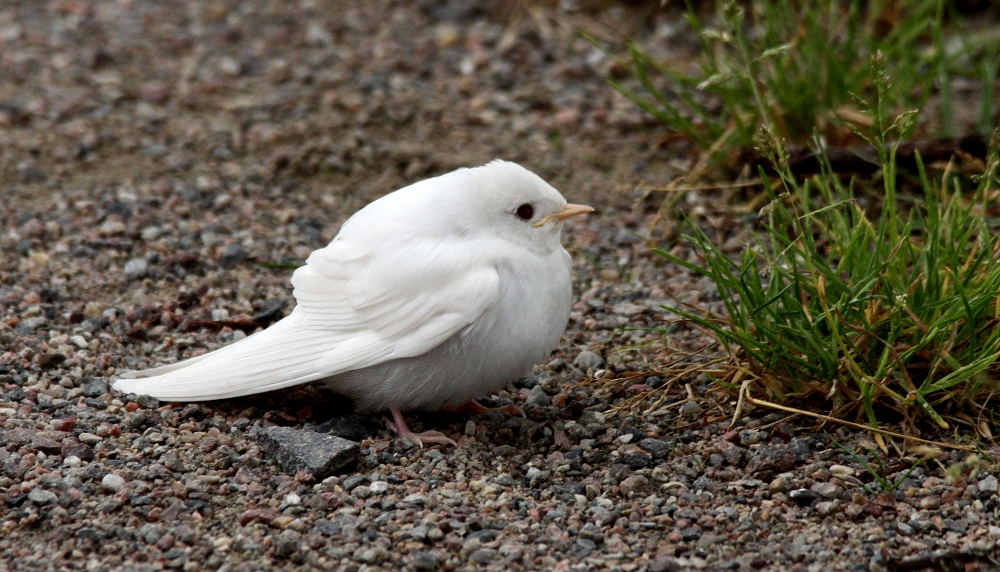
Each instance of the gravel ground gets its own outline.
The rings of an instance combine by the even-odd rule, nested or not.
[[[660,369],[671,360],[708,367],[710,339],[662,310],[661,304],[717,305],[711,285],[653,257],[644,238],[653,215],[628,190],[645,181],[665,182],[692,166],[685,149],[603,83],[620,70],[575,33],[578,26],[607,37],[633,36],[683,58],[691,52],[674,15],[645,4],[564,2],[558,7],[499,2],[475,9],[463,3],[352,2],[22,0],[0,4],[0,249],[0,569],[162,569],[193,570],[343,569],[884,570],[996,570],[998,523],[997,447],[977,457],[948,451],[908,472],[914,460],[891,455],[884,472],[900,486],[885,493],[866,466],[878,449],[868,436],[756,410],[729,427],[733,404],[700,373],[665,381]],[[579,296],[563,346],[534,374],[485,402],[521,406],[527,418],[429,413],[408,415],[415,430],[437,428],[459,442],[457,447],[411,448],[382,428],[379,418],[354,416],[346,400],[313,385],[232,401],[171,405],[107,390],[114,373],[199,355],[273,322],[291,308],[290,268],[333,237],[340,223],[365,203],[408,182],[497,157],[518,161],[545,177],[574,202],[592,202],[599,211],[567,229]],[[735,249],[750,219],[729,212],[715,195],[691,193],[684,203]],[[635,417],[625,407],[653,388],[658,411]]]

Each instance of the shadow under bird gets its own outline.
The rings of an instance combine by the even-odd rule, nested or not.
[[[213,352],[174,364],[122,375],[113,385],[120,392],[149,395],[165,401],[205,401],[249,395],[321,380],[336,392],[352,398],[360,412],[390,411],[394,419],[389,425],[400,437],[419,443],[454,443],[440,432],[412,433],[405,423],[400,411],[452,409],[483,410],[475,401],[524,376],[555,349],[567,325],[572,302],[571,259],[559,240],[565,220],[594,210],[588,206],[568,204],[559,192],[533,173],[514,163],[496,160],[481,167],[462,169],[414,184],[375,200],[348,219],[330,245],[313,252],[291,278],[297,305],[290,315],[266,329]]]

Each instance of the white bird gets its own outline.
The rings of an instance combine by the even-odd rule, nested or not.
[[[572,296],[570,257],[559,240],[565,219],[593,211],[589,206],[568,204],[559,192],[533,173],[514,163],[496,160],[478,168],[462,169],[411,185],[376,200],[349,218],[329,245],[313,252],[291,278],[297,305],[290,315],[268,328],[221,349],[179,363],[122,375],[112,386],[121,392],[149,395],[165,401],[199,401],[238,397],[321,380],[336,392],[352,398],[362,413],[389,409],[394,419],[389,425],[400,437],[422,443],[454,443],[438,431],[415,434],[404,423],[401,410],[484,409],[472,400],[489,394],[525,375],[555,348],[567,326]]]

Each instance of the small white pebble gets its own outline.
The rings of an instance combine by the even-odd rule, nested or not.
[[[855,472],[853,468],[844,465],[834,464],[829,467],[830,474],[841,476],[854,476]]]
[[[382,494],[389,490],[389,483],[385,481],[373,481],[369,486],[370,491],[374,494]]]
[[[79,435],[78,438],[81,442],[90,445],[94,445],[102,441],[102,439],[100,436],[85,432]]]
[[[301,502],[301,498],[296,493],[290,493],[284,497],[284,504],[291,506],[298,506]]]
[[[79,457],[74,455],[70,455],[63,460],[63,466],[70,468],[77,468],[82,465],[82,461]]]
[[[123,477],[109,473],[102,478],[101,486],[106,490],[110,492],[120,492],[125,486],[126,482]]]

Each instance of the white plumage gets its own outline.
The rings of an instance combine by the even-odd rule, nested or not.
[[[400,410],[453,408],[497,390],[525,374],[555,348],[567,324],[571,303],[570,257],[559,242],[564,219],[593,210],[588,206],[568,205],[560,194],[536,175],[512,162],[494,161],[482,167],[459,170],[403,188],[369,204],[349,219],[329,246],[314,252],[291,279],[298,304],[290,315],[269,328],[209,354],[175,364],[123,375],[113,386],[124,393],[146,394],[168,401],[199,401],[242,396],[319,380],[352,399],[362,411],[392,410],[397,432],[423,442],[449,441],[434,432],[413,436],[402,421]]]

